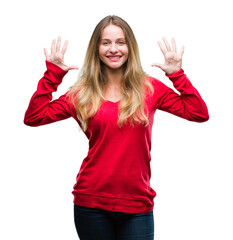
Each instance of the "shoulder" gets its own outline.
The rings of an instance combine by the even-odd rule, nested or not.
[[[158,105],[163,98],[168,94],[171,93],[171,88],[170,88],[165,84],[161,81],[153,77],[149,76],[147,76],[148,81],[150,82],[153,88],[153,93],[151,94],[148,90],[146,96],[147,100],[152,102],[157,105]]]
[[[68,112],[74,117],[75,115],[76,117],[76,111],[75,106],[71,99],[70,100],[69,91],[66,92],[66,93],[60,96],[58,100],[61,106],[62,105],[67,111]]]
[[[150,82],[153,87],[155,92],[157,92],[164,88],[167,88],[167,86],[161,81],[151,76],[147,76],[146,79]]]

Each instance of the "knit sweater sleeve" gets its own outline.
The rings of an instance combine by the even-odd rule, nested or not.
[[[71,103],[67,99],[65,94],[61,96],[56,100],[52,100],[52,93],[56,91],[63,78],[67,72],[62,69],[54,64],[50,62],[46,61],[47,70],[44,75],[40,80],[37,86],[37,90],[36,91],[31,98],[30,102],[25,114],[24,119],[24,123],[29,126],[39,126],[66,119],[74,115],[75,110]]]
[[[177,93],[172,89],[168,87],[160,81],[156,80],[154,82],[155,92],[154,97],[155,95],[154,103],[156,108],[173,114],[179,117],[186,119],[190,121],[200,122],[204,122],[208,120],[209,116],[207,107],[204,101],[197,90],[193,86],[188,78],[184,73],[183,69],[176,72],[171,75],[166,75],[173,83],[173,85],[180,94]]]

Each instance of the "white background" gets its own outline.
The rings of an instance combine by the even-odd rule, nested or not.
[[[26,0],[2,1],[0,8],[1,35],[0,42],[1,91],[0,98],[1,107],[0,130],[1,141],[0,180],[0,218],[1,222],[0,239],[8,240],[13,239],[35,240],[48,239],[78,239],[73,222],[73,197],[71,193],[80,165],[88,150],[88,142],[74,120],[70,119],[41,127],[35,128],[28,127],[23,124],[23,118],[31,96],[36,89],[37,83],[45,71],[43,48],[50,48],[52,39],[60,35],[69,42],[65,63],[82,66],[88,42],[95,26],[105,16],[111,14],[118,15],[127,21],[134,31],[139,45],[142,64],[145,71],[170,86],[171,84],[160,69],[152,68],[151,63],[164,60],[156,42],[164,36],[168,38],[175,37],[178,47],[184,45],[183,69],[208,105],[211,120],[205,123],[193,123],[157,110],[155,116],[152,140],[152,175],[151,184],[157,193],[154,210],[155,222],[155,239],[160,240],[176,239],[183,240],[206,240],[233,239],[233,191],[232,115],[232,69],[233,42],[232,25],[232,8],[231,1],[198,0],[194,1],[177,0],[111,1],[107,0],[91,1],[65,0],[46,0],[34,1]],[[76,81],[78,72],[73,70],[67,74],[54,97],[61,95]]]

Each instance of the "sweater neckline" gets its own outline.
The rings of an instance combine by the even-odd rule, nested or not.
[[[104,100],[105,102],[109,102],[115,104],[119,103],[120,101],[121,100],[116,101],[116,102],[108,100]]]

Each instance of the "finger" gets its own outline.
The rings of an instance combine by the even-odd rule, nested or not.
[[[59,35],[57,42],[56,48],[56,52],[59,52],[60,51],[61,41],[61,37]]]
[[[154,63],[150,66],[155,67],[157,67],[162,68],[162,64],[158,63]]]
[[[161,42],[159,41],[157,42],[164,56],[166,55],[166,51]]]
[[[49,55],[47,50],[48,49],[44,48],[44,53],[47,61],[49,59]]]
[[[69,66],[68,65],[68,70],[78,70],[79,68],[77,66],[73,65]]]
[[[183,56],[184,50],[184,46],[182,46],[179,54],[181,58]]]
[[[174,52],[178,52],[177,51],[176,43],[174,38],[171,39],[172,45],[172,49]]]
[[[53,39],[51,48],[51,52],[52,54],[55,53],[55,47],[56,39]]]
[[[167,50],[167,51],[171,51],[171,49],[170,45],[165,37],[162,38]]]
[[[68,41],[66,40],[63,46],[61,51],[62,55],[64,55],[66,51],[68,43]]]

